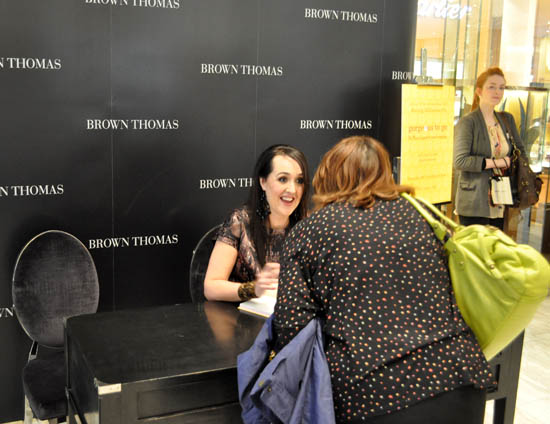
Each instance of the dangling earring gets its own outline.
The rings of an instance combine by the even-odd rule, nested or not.
[[[300,211],[299,213],[300,203],[292,213],[291,216],[291,224],[294,224],[298,222],[300,218],[299,217]]]
[[[260,197],[258,206],[256,210],[257,215],[263,220],[264,220],[268,217],[270,213],[270,209],[269,204],[267,200],[266,195],[264,190],[262,190]]]

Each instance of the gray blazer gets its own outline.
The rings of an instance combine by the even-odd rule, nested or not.
[[[481,110],[479,108],[461,118],[455,127],[454,136],[453,166],[458,173],[457,178],[457,190],[455,200],[455,205],[458,215],[477,217],[489,217],[489,181],[493,169],[482,170],[485,158],[491,158],[491,149],[489,135]],[[496,113],[497,119],[507,137],[509,143],[512,136],[517,148],[524,153],[524,148],[518,133],[513,116],[506,112]],[[507,119],[512,134],[510,134],[503,119]],[[513,148],[510,145],[510,156]]]

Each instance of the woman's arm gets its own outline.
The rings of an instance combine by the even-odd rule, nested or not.
[[[511,163],[511,158],[508,156],[501,158],[498,159],[488,158],[485,159],[485,168],[483,169],[491,169],[495,168],[506,169],[510,167]]]
[[[240,301],[238,291],[240,284],[235,282],[227,281],[230,275],[236,262],[238,253],[237,249],[230,245],[219,241],[217,241],[212,251],[204,281],[204,294],[207,300]]]
[[[466,117],[468,118],[462,118],[455,127],[454,136],[454,147],[453,151],[454,165],[455,169],[460,171],[477,172],[481,172],[484,168],[486,157],[472,155],[472,146],[474,141],[475,123],[472,118]]]
[[[239,287],[244,283],[237,283],[228,280],[237,259],[238,252],[234,247],[221,241],[217,241],[211,254],[204,282],[204,293],[207,300],[238,301],[242,300],[239,295]],[[257,274],[255,282],[244,282],[247,283],[252,283],[255,296],[262,296],[266,290],[276,290],[277,286],[280,267],[278,263],[266,263],[262,270]]]

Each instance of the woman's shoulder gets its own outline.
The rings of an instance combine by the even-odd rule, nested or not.
[[[480,117],[480,109],[478,108],[474,110],[469,112],[461,117],[457,123],[457,125],[467,123],[472,123],[477,121]]]
[[[335,224],[340,221],[347,222],[354,209],[353,205],[345,202],[334,202],[310,213],[308,217],[299,222],[302,228],[310,228],[314,231],[320,231],[327,226]]]
[[[247,227],[249,227],[249,216],[245,207],[233,209],[229,214],[221,225],[217,233],[216,240],[230,245],[238,249],[238,247],[242,238],[247,232]]]
[[[246,206],[241,206],[243,207],[236,208],[231,211],[228,216],[226,220],[226,222],[237,223],[244,223],[249,224],[250,220],[249,214],[247,209]]]
[[[299,232],[308,231],[313,228],[319,228],[319,223],[323,222],[324,218],[322,218],[326,215],[327,209],[332,205],[328,205],[320,209],[314,210],[308,213],[308,216],[304,218],[299,221],[292,227],[291,231],[294,233]]]
[[[473,111],[468,113],[459,119],[455,126],[455,142],[457,138],[460,139],[466,137],[467,141],[471,139],[472,132],[482,124],[483,124],[483,118],[481,114],[479,108]]]
[[[370,222],[375,225],[385,220],[386,215],[396,213],[402,213],[403,209],[408,210],[410,203],[400,196],[398,198],[389,200],[378,199],[372,207],[368,208],[357,207],[349,202],[336,202],[325,206],[311,213],[309,217],[299,222],[293,229],[294,236],[301,239],[312,238],[310,239],[326,238],[325,236],[330,235],[330,239],[335,243],[339,237],[350,237],[349,229],[355,226],[360,226]],[[341,229],[347,229],[343,233]]]
[[[336,225],[332,213],[335,208],[334,204],[330,204],[312,212],[305,218],[299,221],[293,226],[288,235],[285,242],[288,247],[292,250],[310,249],[306,246],[316,245],[324,240],[326,242],[326,236],[330,236],[330,229]]]
[[[505,116],[508,117],[513,118],[513,115],[511,113],[504,110],[500,110],[502,111],[497,111],[496,113],[501,116]]]
[[[242,228],[249,226],[250,220],[248,212],[245,206],[239,208],[233,209],[228,215],[224,221],[221,226],[222,231],[225,230],[230,230],[236,236],[242,232]]]
[[[496,113],[503,121],[504,119],[505,124],[508,123],[513,123],[515,126],[515,121],[514,116],[510,113],[506,111],[500,111]]]

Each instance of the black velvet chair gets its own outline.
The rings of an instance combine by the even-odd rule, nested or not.
[[[193,251],[189,273],[189,286],[192,303],[201,303],[205,301],[204,292],[204,280],[210,256],[215,243],[215,238],[220,225],[217,225],[204,234]]]
[[[29,359],[22,373],[23,387],[25,395],[25,424],[32,422],[32,415],[41,420],[56,422],[58,418],[65,418],[67,414],[67,404],[65,394],[66,377],[64,351],[64,318],[85,313],[94,313],[97,309],[99,298],[99,287],[97,273],[92,257],[84,245],[74,236],[65,232],[53,230],[41,233],[29,241],[21,251],[17,259],[12,280],[12,295],[16,314],[22,327],[33,342],[29,355]],[[47,347],[38,353],[38,346]]]

